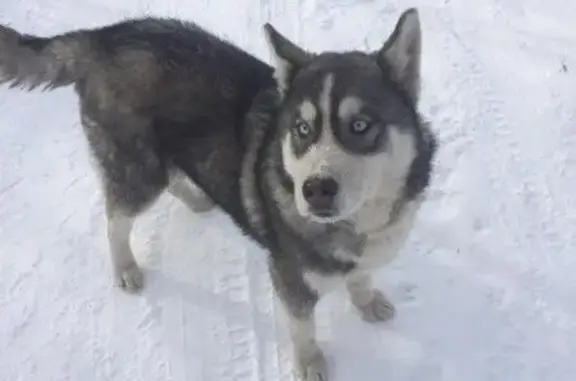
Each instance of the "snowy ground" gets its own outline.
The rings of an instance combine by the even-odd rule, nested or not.
[[[318,318],[322,346],[335,364],[334,380],[492,381],[571,381],[576,379],[576,191],[576,26],[576,3],[563,0],[422,0],[416,1],[324,0],[203,0],[122,0],[1,0],[0,21],[30,33],[49,34],[112,22],[122,17],[148,13],[189,18],[225,36],[264,59],[268,59],[259,25],[268,20],[289,36],[311,48],[376,47],[388,35],[401,10],[414,4],[420,8],[424,37],[424,95],[422,111],[432,119],[442,143],[434,186],[418,227],[403,256],[381,274],[377,282],[390,293],[400,311],[395,321],[379,327],[362,323],[337,293],[322,303]],[[138,259],[147,270],[148,286],[141,296],[128,296],[111,287],[101,198],[79,124],[76,101],[71,88],[42,94],[2,88],[0,92],[0,377],[1,381],[100,380],[284,381],[292,379],[285,328],[278,322],[261,251],[241,235],[219,211],[197,217],[166,195],[139,223],[133,239]]]

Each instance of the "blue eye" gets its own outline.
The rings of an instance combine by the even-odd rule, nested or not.
[[[365,131],[369,129],[370,125],[366,120],[356,119],[351,122],[350,127],[352,133],[359,134],[364,133]]]
[[[304,137],[308,135],[311,131],[311,129],[308,123],[301,119],[298,119],[295,126],[297,134],[301,137]]]

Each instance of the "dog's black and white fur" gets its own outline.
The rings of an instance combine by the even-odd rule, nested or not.
[[[388,299],[371,285],[371,272],[395,258],[410,231],[429,181],[436,140],[417,112],[420,84],[421,32],[417,10],[407,9],[401,16],[391,36],[377,52],[359,51],[310,53],[290,41],[268,24],[263,28],[277,62],[274,68],[193,24],[172,19],[149,18],[130,20],[92,30],[78,30],[49,38],[26,35],[0,25],[0,81],[29,88],[74,85],[80,101],[81,120],[92,153],[99,167],[106,201],[109,240],[115,283],[132,292],[143,287],[143,279],[128,241],[135,218],[149,208],[163,191],[167,190],[198,213],[219,206],[249,236],[270,252],[269,268],[273,283],[289,319],[296,369],[305,380],[327,380],[328,374],[325,358],[315,340],[313,313],[321,295],[344,283],[352,301],[366,321],[382,321],[394,316],[394,308]]]

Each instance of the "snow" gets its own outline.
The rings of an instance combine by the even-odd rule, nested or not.
[[[576,135],[573,128],[576,121],[576,30],[573,26],[576,3],[559,0],[413,0],[306,0],[296,1],[246,0],[220,1],[4,0],[0,12],[0,21],[28,33],[54,34],[71,29],[107,24],[126,16],[149,14],[176,16],[196,21],[235,42],[263,59],[269,60],[260,26],[268,20],[290,37],[312,49],[376,47],[388,36],[402,9],[419,6],[424,39],[422,111],[433,123],[442,143],[431,193],[416,229],[402,256],[378,275],[377,284],[389,293],[400,312],[394,321],[377,327],[362,323],[339,291],[322,302],[318,315],[319,338],[334,368],[332,381],[352,380],[503,381],[576,380],[576,257]],[[133,240],[135,252],[147,275],[147,287],[141,295],[128,295],[112,288],[101,197],[80,126],[76,98],[70,87],[47,93],[27,93],[2,87],[0,99],[0,379],[8,381],[91,380],[239,380],[291,380],[291,360],[287,337],[264,265],[265,254],[239,232],[220,211],[197,216],[167,195],[138,222]]]

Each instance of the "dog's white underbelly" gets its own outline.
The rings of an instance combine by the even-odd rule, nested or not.
[[[304,279],[311,288],[320,294],[324,294],[332,291],[341,286],[349,279],[357,276],[361,274],[373,273],[382,267],[388,264],[399,255],[412,229],[420,204],[419,200],[406,205],[401,215],[395,223],[382,229],[373,229],[374,223],[369,224],[370,228],[365,230],[367,237],[366,245],[362,255],[350,257],[357,265],[353,271],[345,275],[336,274],[334,275],[327,275],[312,271],[304,273]]]

